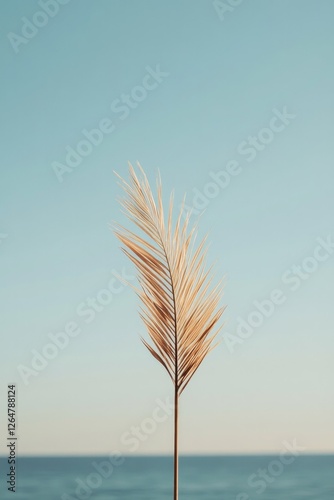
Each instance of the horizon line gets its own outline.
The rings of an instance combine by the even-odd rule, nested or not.
[[[173,459],[173,454],[147,454],[143,455],[137,454],[127,455],[120,453],[108,453],[102,454],[57,454],[53,455],[47,454],[22,454],[16,458],[19,460],[22,458],[85,458],[103,458],[117,455],[126,459],[139,458],[169,458]],[[210,458],[251,457],[258,457],[277,456],[277,452],[241,452],[219,453],[203,453],[181,454],[179,458]],[[315,457],[334,456],[334,449],[333,451],[323,452],[313,452],[301,453],[300,456],[307,457]],[[0,455],[0,459],[8,459],[8,456],[4,455]]]

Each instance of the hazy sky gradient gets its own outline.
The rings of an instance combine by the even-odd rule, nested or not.
[[[107,224],[114,220],[125,222],[115,198],[120,194],[113,170],[127,177],[127,162],[141,162],[153,182],[159,168],[167,195],[174,187],[178,204],[186,191],[189,205],[200,203],[199,192],[213,194],[201,219],[201,233],[210,232],[210,260],[217,260],[217,276],[226,275],[224,332],[235,334],[238,317],[246,318],[254,308],[254,301],[267,299],[274,289],[280,288],[287,300],[232,354],[224,341],[207,359],[181,399],[181,451],[187,453],[261,452],[281,450],[284,441],[296,439],[309,452],[334,451],[332,422],[334,415],[333,380],[333,304],[334,253],[307,279],[300,279],[300,289],[292,291],[291,274],[282,275],[314,254],[318,238],[325,238],[333,232],[333,102],[334,3],[330,0],[252,0],[244,1],[221,20],[210,0],[152,1],[71,0],[27,43],[14,50],[8,38],[9,31],[20,35],[25,17],[30,20],[41,9],[36,1],[14,0],[1,3],[0,42],[2,69],[1,110],[2,165],[0,200],[0,301],[1,305],[0,396],[0,427],[5,428],[6,383],[18,381],[20,454],[105,453],[128,448],[120,443],[122,434],[152,415],[158,398],[163,400],[173,392],[168,377],[138,340],[144,330],[137,313],[138,301],[130,289],[120,292],[89,324],[84,302],[106,288],[114,272],[133,272]],[[18,373],[17,365],[30,366],[33,348],[40,352],[49,341],[48,334],[62,331],[68,322],[77,322],[82,332],[26,387]],[[67,145],[74,149],[83,138],[82,129],[91,130],[108,117],[114,128],[60,184],[53,168],[54,162],[64,163]],[[268,127],[276,113],[285,109],[294,116],[260,151],[245,153],[245,142]],[[117,112],[122,95],[137,91],[146,75],[158,66],[166,74],[136,107]],[[172,448],[172,419],[168,420],[138,448],[138,453],[170,453]],[[210,186],[210,172],[221,173],[233,159],[240,169],[226,188]],[[145,79],[150,87],[155,86],[152,78]]]

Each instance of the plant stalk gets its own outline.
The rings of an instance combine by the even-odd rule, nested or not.
[[[178,444],[178,411],[179,397],[177,385],[175,385],[175,390],[174,413],[174,500],[178,500],[178,496],[179,468]]]

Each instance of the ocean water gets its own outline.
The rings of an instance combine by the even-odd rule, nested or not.
[[[15,494],[7,491],[6,476],[8,466],[4,458],[0,458],[0,500],[90,500],[172,500],[173,463],[170,457],[125,458],[121,466],[117,460],[114,468],[108,458],[68,458],[20,458],[17,465],[17,488]],[[220,457],[180,457],[180,500],[302,500],[334,500],[334,456],[306,456],[291,458],[284,463],[274,456],[224,456]]]

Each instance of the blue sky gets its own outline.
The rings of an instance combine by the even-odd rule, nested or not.
[[[333,228],[333,179],[332,154],[333,120],[333,2],[303,0],[245,1],[220,18],[211,1],[69,1],[48,18],[37,1],[15,0],[3,2],[0,24],[0,53],[3,71],[1,94],[1,124],[2,150],[0,232],[1,309],[0,398],[5,401],[5,383],[18,382],[20,443],[21,454],[106,453],[123,447],[120,436],[152,414],[158,400],[173,394],[169,379],[138,341],[144,330],[136,311],[138,303],[133,293],[113,280],[111,303],[89,314],[86,300],[101,299],[115,273],[133,273],[108,225],[113,220],[124,221],[116,200],[120,193],[113,171],[127,177],[127,163],[139,160],[153,181],[159,168],[167,195],[174,188],[178,204],[186,192],[189,206],[206,208],[201,218],[200,233],[210,232],[210,260],[217,260],[217,276],[225,275],[225,331],[235,338],[239,318],[246,319],[255,310],[254,301],[268,300],[273,290],[280,289],[285,300],[248,338],[229,349],[225,339],[207,360],[182,397],[182,451],[189,453],[259,452],[280,450],[285,440],[297,439],[307,451],[334,451],[329,439],[334,412],[332,384],[334,253],[319,250],[319,237],[326,241]],[[25,385],[17,366],[31,367],[33,349],[40,353],[53,335],[74,321],[81,331],[38,375],[30,375]],[[139,448],[138,453],[167,453],[171,451],[172,420],[162,425]],[[108,131],[94,135],[97,146],[81,145],[86,154],[73,169],[66,161],[66,152],[76,150],[89,132],[101,126]],[[227,186],[217,184],[213,176],[223,179],[232,168]],[[25,19],[46,25],[30,29]],[[313,271],[295,270],[300,264]],[[314,262],[314,253],[324,259]],[[3,427],[5,415],[2,411],[0,422]],[[59,163],[66,167],[59,175]]]

